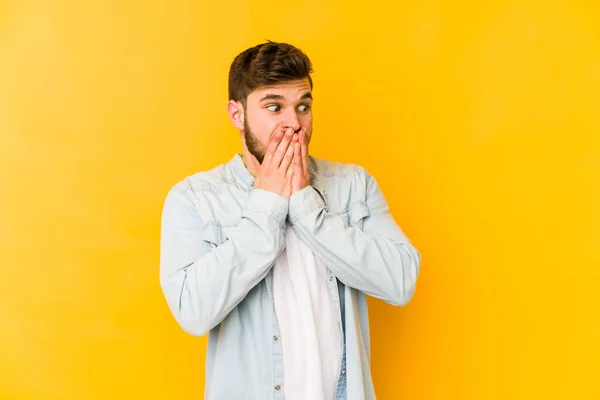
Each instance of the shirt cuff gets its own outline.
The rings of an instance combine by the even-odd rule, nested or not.
[[[275,220],[278,224],[282,225],[284,224],[288,213],[289,201],[285,198],[275,193],[261,189],[253,189],[250,193],[246,209],[252,212],[256,212],[265,215],[267,215]]]
[[[326,206],[321,196],[313,186],[309,185],[293,194],[290,198],[289,205],[289,214],[290,222],[292,223],[316,210],[325,209]]]

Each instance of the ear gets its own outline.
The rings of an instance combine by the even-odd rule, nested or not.
[[[238,101],[230,100],[227,105],[227,110],[230,118],[234,126],[240,131],[244,131],[244,118],[245,118],[243,105]]]

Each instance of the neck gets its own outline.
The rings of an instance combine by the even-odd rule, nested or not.
[[[256,167],[255,169],[255,165],[251,160],[248,150],[245,150],[242,156],[242,159],[245,166],[252,176],[256,178],[257,174]]]

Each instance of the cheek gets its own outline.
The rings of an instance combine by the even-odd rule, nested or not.
[[[299,113],[299,119],[308,125],[312,124],[313,116],[312,112],[309,112],[305,114]]]
[[[264,137],[266,141],[270,140],[270,139],[275,132],[281,128],[284,122],[274,116],[268,114],[257,120],[257,128],[259,126],[262,137]]]
[[[276,122],[270,121],[266,118],[262,118],[259,116],[255,116],[249,119],[249,126],[253,135],[262,145],[266,146],[270,140],[272,134],[277,128]]]
[[[301,125],[306,128],[309,132],[312,130],[312,125],[313,119],[312,114],[307,114],[302,116],[301,115],[300,122],[301,120]]]

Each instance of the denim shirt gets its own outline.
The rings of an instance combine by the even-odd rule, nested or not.
[[[311,184],[293,194],[289,200],[274,193],[253,187],[254,178],[246,168],[240,155],[236,154],[231,161],[206,172],[196,174],[175,185],[167,195],[162,217],[160,268],[160,283],[172,314],[186,332],[199,336],[209,334],[206,362],[205,400],[283,400],[285,394],[282,352],[272,298],[272,268],[285,243],[285,227],[288,222],[300,240],[304,241],[325,266],[329,292],[340,308],[337,322],[342,334],[342,357],[337,389],[336,400],[376,399],[370,372],[369,328],[366,295],[374,296],[394,305],[405,305],[414,294],[420,266],[420,255],[396,223],[374,178],[359,166],[309,157]]]

